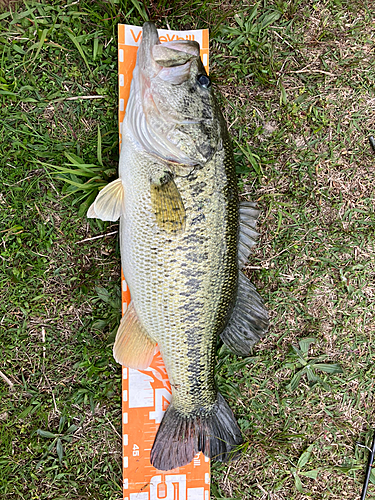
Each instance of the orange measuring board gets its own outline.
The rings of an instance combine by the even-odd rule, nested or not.
[[[123,500],[210,500],[210,460],[201,453],[195,456],[192,462],[186,466],[167,471],[159,471],[150,464],[150,453],[156,433],[164,413],[171,399],[171,390],[164,364],[159,351],[157,351],[149,368],[145,370],[138,370],[122,367],[123,467]],[[121,145],[121,126],[124,118],[137,51],[142,35],[142,27],[119,24],[118,29],[119,93],[119,129]],[[209,59],[209,36],[208,29],[183,31],[158,30],[160,42],[182,39],[194,40],[200,43],[202,60],[207,72]],[[124,276],[122,275],[122,305],[123,315],[131,299]]]

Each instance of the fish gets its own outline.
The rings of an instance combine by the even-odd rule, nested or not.
[[[256,228],[259,211],[253,202],[240,202],[232,147],[226,124],[214,94],[212,83],[201,62],[199,43],[189,40],[172,41],[161,44],[154,23],[146,22],[142,28],[142,39],[138,50],[125,117],[122,126],[122,140],[119,164],[119,177],[102,189],[86,215],[109,221],[120,220],[120,247],[122,268],[132,299],[121,321],[113,348],[114,358],[122,365],[137,369],[146,369],[150,364],[158,344],[171,385],[172,398],[158,429],[150,455],[151,464],[159,470],[170,470],[190,463],[199,451],[211,459],[225,462],[238,455],[243,436],[231,409],[216,387],[214,378],[215,352],[218,336],[236,355],[247,356],[256,342],[264,336],[269,326],[268,312],[262,299],[242,269],[259,235]]]

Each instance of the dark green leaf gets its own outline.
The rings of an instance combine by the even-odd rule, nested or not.
[[[307,354],[310,346],[311,344],[316,342],[316,338],[304,338],[299,341],[299,345],[301,350],[304,354]]]
[[[96,285],[95,289],[99,298],[104,301],[104,302],[109,303],[111,299],[108,292],[105,288],[97,286]]]
[[[59,460],[60,464],[61,463],[63,456],[64,452],[62,442],[60,438],[58,438],[57,441],[56,445],[56,449]]]
[[[44,430],[38,429],[37,432],[37,434],[44,438],[55,438],[56,436],[56,434]]]
[[[301,371],[299,372],[297,372],[293,377],[291,381],[288,385],[287,388],[292,392],[296,389],[298,385],[303,374]]]
[[[299,350],[296,346],[292,345],[292,348],[297,355],[298,358],[301,364],[304,366],[308,363],[307,362],[303,352]]]
[[[295,485],[296,489],[301,493],[305,493],[305,492],[300,479],[298,475],[295,473],[294,472]]]
[[[314,444],[311,444],[306,450],[306,451],[302,453],[298,461],[297,466],[298,469],[302,468],[306,465],[310,458],[312,450],[314,446]]]
[[[308,471],[305,472],[301,471],[299,473],[300,475],[314,479],[317,479],[320,469],[318,468],[319,469],[315,469]]]
[[[343,373],[343,370],[339,364],[330,364],[318,363],[311,366],[315,367],[314,368],[331,374],[338,373]]]

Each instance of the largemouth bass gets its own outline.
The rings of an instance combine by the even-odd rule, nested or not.
[[[239,203],[233,155],[226,125],[213,92],[211,82],[200,60],[199,44],[184,40],[160,44],[154,24],[145,22],[122,130],[122,142],[119,166],[119,178],[104,188],[88,211],[88,216],[114,221],[120,218],[120,236],[122,268],[132,299],[119,327],[114,346],[114,357],[121,365],[144,370],[150,364],[158,343],[172,387],[172,400],[163,417],[151,451],[151,463],[159,470],[169,470],[189,463],[199,451],[216,460],[227,461],[242,442],[241,432],[230,408],[215,387],[214,376],[215,348],[218,335],[237,354],[246,355],[268,329],[268,314],[255,288],[240,270],[246,261],[258,235],[255,229],[258,211],[252,203]]]

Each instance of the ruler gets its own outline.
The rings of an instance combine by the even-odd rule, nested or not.
[[[210,460],[201,453],[195,456],[191,464],[168,471],[157,470],[150,463],[150,452],[162,417],[171,400],[171,390],[165,367],[159,351],[157,351],[149,368],[145,370],[136,370],[122,366],[122,407],[123,451],[123,500],[210,500]],[[124,118],[137,51],[142,35],[142,27],[119,24],[118,29],[119,93],[119,130],[121,146],[121,126]],[[207,29],[186,31],[158,30],[160,42],[182,39],[195,40],[200,44],[202,61],[208,74],[209,54],[209,34]],[[124,276],[122,275],[122,309],[123,315],[131,299]]]

